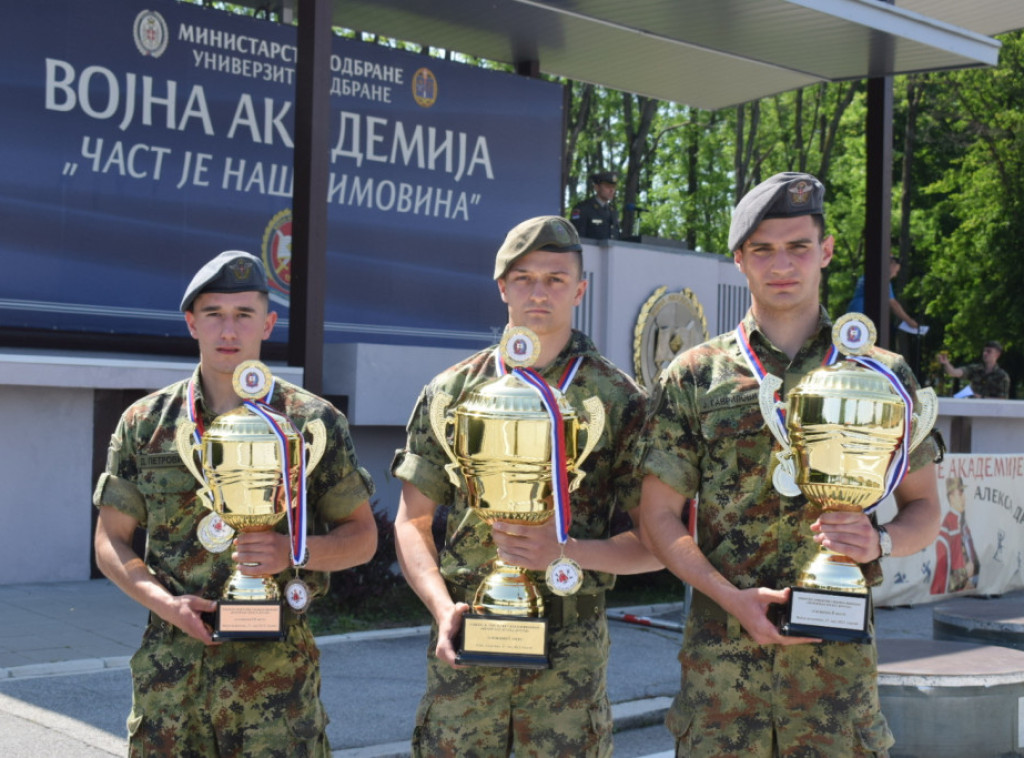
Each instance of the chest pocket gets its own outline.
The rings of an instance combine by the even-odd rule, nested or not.
[[[200,484],[187,470],[183,465],[149,465],[141,464],[137,485],[146,502],[150,530],[161,527],[173,529],[176,522],[186,515],[190,520],[194,520],[195,511],[199,511],[201,516],[207,510],[205,502],[198,500],[197,494]]]
[[[707,447],[708,465],[703,467],[703,477],[712,481],[716,488],[729,487],[738,487],[744,490],[758,487],[766,478],[770,463],[773,446],[773,437],[765,424],[755,395],[748,395],[749,399],[728,407],[702,412],[701,421],[702,432]]]

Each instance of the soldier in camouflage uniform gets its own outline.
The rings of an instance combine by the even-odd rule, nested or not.
[[[498,253],[494,275],[508,308],[510,325],[527,327],[537,334],[542,345],[535,368],[554,387],[576,356],[585,358],[565,395],[572,407],[580,408],[584,399],[595,395],[603,401],[609,415],[599,443],[584,464],[585,478],[571,497],[572,523],[565,553],[584,568],[584,584],[574,596],[544,596],[549,632],[550,670],[456,666],[453,639],[496,550],[502,561],[527,568],[542,591],[546,591],[543,572],[560,553],[553,519],[538,527],[497,522],[489,527],[470,509],[464,492],[451,486],[444,469],[449,460],[433,433],[429,418],[430,401],[439,391],[449,394],[456,408],[474,388],[497,377],[494,347],[484,350],[438,375],[422,392],[409,421],[407,446],[396,455],[392,473],[405,482],[396,522],[396,541],[404,575],[435,618],[428,656],[428,688],[418,710],[412,746],[413,756],[526,756],[611,756],[611,712],[606,690],[606,669],[609,641],[603,600],[617,573],[634,573],[661,568],[641,544],[635,529],[612,536],[610,528],[614,509],[631,510],[638,502],[639,480],[633,464],[634,444],[643,422],[644,395],[635,383],[599,354],[590,339],[571,328],[572,311],[585,294],[579,241],[574,229],[564,218],[550,216],[527,220],[512,230]],[[449,505],[444,548],[439,558],[430,529],[438,504]]]
[[[729,244],[750,288],[753,305],[736,332],[722,335],[679,356],[663,373],[651,398],[643,446],[642,534],[647,545],[679,577],[696,590],[680,654],[683,679],[666,721],[676,740],[676,756],[793,756],[885,756],[893,741],[878,701],[875,645],[782,636],[772,618],[821,544],[861,563],[869,584],[880,582],[880,556],[909,555],[930,544],[938,532],[939,508],[932,459],[937,450],[930,438],[912,453],[909,472],[895,491],[899,515],[882,529],[863,513],[815,513],[803,496],[783,497],[772,486],[774,440],[760,412],[757,381],[738,344],[746,338],[765,371],[784,380],[783,393],[792,389],[806,373],[820,366],[831,343],[831,324],[819,301],[820,272],[831,260],[834,240],[824,235],[823,187],[812,175],[778,174],[752,190],[735,208]],[[912,393],[917,384],[899,355],[876,348],[871,355],[891,367]],[[680,515],[688,498],[698,498],[696,539],[687,532]]]
[[[281,586],[297,572],[316,596],[326,593],[330,572],[367,562],[376,550],[376,526],[368,500],[374,488],[368,473],[358,465],[345,418],[329,402],[278,378],[268,404],[302,429],[311,419],[323,420],[329,441],[323,457],[308,478],[307,497],[311,533],[304,558],[293,568],[285,519],[276,531],[238,534],[233,548],[213,553],[197,537],[197,526],[210,512],[197,497],[198,483],[187,470],[175,447],[175,432],[180,422],[189,420],[190,387],[198,426],[208,429],[215,417],[242,404],[231,385],[234,368],[242,361],[259,358],[261,342],[269,336],[277,316],[268,310],[266,279],[260,260],[246,253],[231,250],[210,261],[193,279],[181,304],[190,333],[199,342],[200,362],[193,376],[141,399],[125,411],[111,439],[106,470],[100,477],[93,499],[100,512],[95,538],[97,561],[104,574],[151,612],[139,651],[132,657],[133,705],[128,721],[130,755],[198,757],[311,756],[326,758],[331,755],[325,731],[327,717],[320,699],[319,653],[305,618],[284,605],[285,640],[213,642],[207,621],[237,562],[257,564],[242,573],[278,575]],[[134,552],[131,542],[137,526],[148,533],[144,560]]]
[[[990,341],[985,344],[982,354],[982,362],[970,364],[963,367],[953,367],[945,353],[939,353],[938,360],[946,374],[955,378],[966,378],[970,385],[973,396],[981,398],[1009,398],[1010,378],[1006,371],[999,367],[998,361],[1004,351],[1000,342]]]

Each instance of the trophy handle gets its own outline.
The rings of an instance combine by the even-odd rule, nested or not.
[[[311,439],[306,448],[308,456],[306,466],[307,473],[313,470],[321,459],[326,449],[327,443],[327,435],[325,423],[320,419],[313,419],[305,425],[303,431],[310,433]]]
[[[447,428],[450,423],[446,414],[447,409],[452,403],[452,396],[444,392],[438,392],[431,400],[429,408],[429,419],[436,438],[438,442],[451,461],[445,468],[451,482],[456,488],[460,488],[461,484],[457,472],[459,464],[454,452],[447,442]]]
[[[766,374],[761,382],[758,397],[761,412],[766,425],[785,451],[789,449],[788,434],[781,428],[776,411],[783,404],[775,399],[776,392],[784,385],[782,380],[771,374]]]
[[[182,460],[189,471],[203,486],[199,489],[197,495],[207,506],[212,508],[212,494],[201,471],[195,462],[194,456],[197,446],[193,444],[193,437],[196,427],[195,423],[188,421],[180,421],[176,429],[175,440],[176,448]]]
[[[917,390],[916,405],[920,412],[913,414],[912,435],[909,450],[914,450],[924,439],[932,429],[936,421],[938,413],[938,398],[933,388],[929,387]]]
[[[583,404],[588,416],[588,421],[579,425],[586,430],[586,441],[583,449],[574,463],[574,477],[569,487],[570,491],[576,490],[586,474],[581,468],[582,464],[596,447],[606,424],[606,412],[602,402],[596,395],[584,400]]]

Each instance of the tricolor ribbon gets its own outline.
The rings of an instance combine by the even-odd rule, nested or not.
[[[287,433],[278,422],[272,408],[264,402],[247,400],[242,404],[249,410],[264,419],[271,429],[278,441],[281,463],[283,488],[288,510],[288,524],[292,561],[293,565],[301,562],[306,550],[306,525],[307,520],[306,497],[306,465],[305,440],[288,417],[281,416],[291,427],[291,431],[298,436],[299,454],[299,488],[293,500],[289,467],[288,444]]]
[[[202,415],[198,410],[198,400],[196,396],[196,383],[194,377],[189,381],[188,392],[188,416],[194,427],[193,435],[197,444],[201,445],[203,435],[205,431]],[[272,397],[275,387],[276,381],[272,376],[268,391],[259,401],[265,403]]]
[[[750,343],[744,324],[741,322],[736,329],[736,334],[740,349],[753,375],[760,385],[768,373]],[[789,439],[786,423],[786,411],[784,406],[781,402],[781,394],[776,390],[774,398],[776,402],[775,412],[777,416],[777,428],[788,445]],[[822,366],[831,366],[838,360],[840,354],[834,345],[830,345],[822,361]]]
[[[553,483],[553,496],[557,539],[560,544],[566,544],[572,517],[569,494],[567,454],[563,420],[556,397],[551,387],[544,378],[532,368],[524,367],[516,367],[511,372],[536,391],[551,421],[551,464]],[[583,356],[577,356],[566,368],[559,383],[559,391],[564,394],[573,381],[583,361]],[[499,353],[495,351],[498,376],[505,376],[508,371]]]
[[[306,500],[306,460],[304,439],[292,423],[292,429],[298,436],[300,448],[300,487],[297,499],[293,502],[288,465],[287,444],[287,435],[271,414],[273,410],[268,403],[274,392],[276,380],[272,378],[266,395],[259,399],[242,401],[245,407],[265,420],[278,440],[282,470],[282,479],[289,516],[287,520],[289,529],[293,565],[301,561],[305,553],[307,517]],[[204,432],[202,414],[198,411],[195,382],[194,378],[188,386],[188,416],[194,427],[194,434],[197,444],[201,445]]]
[[[911,436],[913,418],[912,414],[913,402],[909,393],[894,372],[887,366],[875,359],[862,356],[849,356],[848,359],[881,374],[890,382],[894,389],[904,401],[904,433],[901,440],[899,449],[895,452],[887,470],[885,478],[885,491],[880,499],[864,510],[869,513],[875,509],[881,501],[890,495],[903,479],[909,467],[909,440]]]

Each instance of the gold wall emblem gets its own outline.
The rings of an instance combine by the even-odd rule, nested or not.
[[[667,293],[667,286],[662,286],[651,295],[641,308],[634,331],[634,370],[637,381],[646,388],[651,388],[662,370],[668,365],[675,356],[688,349],[704,342],[709,338],[707,323],[702,307],[694,293],[688,288],[681,291]]]

